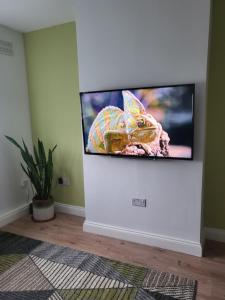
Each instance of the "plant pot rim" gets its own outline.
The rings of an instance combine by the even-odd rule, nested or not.
[[[50,197],[47,199],[38,199],[34,197],[33,196],[32,202],[34,206],[40,208],[44,207],[48,207],[54,205],[54,199],[51,197]]]
[[[47,199],[43,199],[37,198],[37,195],[35,195],[32,200],[37,201],[35,200],[40,201],[49,201],[47,200],[52,199],[53,201],[53,197],[50,195]]]

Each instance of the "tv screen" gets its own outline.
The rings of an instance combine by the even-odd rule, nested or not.
[[[186,85],[166,86],[143,88],[137,88],[117,90],[86,92],[80,93],[82,115],[84,146],[85,154],[111,155],[125,157],[164,158],[171,159],[193,159],[193,110],[194,92],[195,88],[194,84],[184,84]]]

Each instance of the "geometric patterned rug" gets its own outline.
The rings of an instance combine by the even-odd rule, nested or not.
[[[195,280],[180,277],[173,274],[154,270],[115,261],[88,253],[20,236],[5,232],[0,232],[0,300],[31,300],[35,299],[42,300],[112,300],[168,300],[177,299],[190,300],[195,299],[197,284]]]

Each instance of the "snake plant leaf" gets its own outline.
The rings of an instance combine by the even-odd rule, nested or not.
[[[26,164],[28,169],[34,174],[37,174],[37,168],[32,156],[32,154],[31,156],[29,152],[28,152],[27,147],[25,151],[23,150],[21,150],[21,154],[23,159]]]
[[[23,164],[22,163],[20,164],[25,174],[29,177],[29,173],[28,172],[25,168]]]
[[[5,134],[6,139],[7,139],[17,147],[21,150],[22,148],[16,141],[16,140],[6,135]]]
[[[51,191],[53,176],[53,168],[52,153],[56,148],[57,144],[51,149],[49,149],[47,158],[45,151],[44,146],[42,141],[38,139],[38,144],[36,148],[35,144],[33,147],[34,151],[34,156],[30,153],[23,139],[22,142],[22,146],[18,144],[16,140],[8,136],[5,136],[8,140],[18,148],[19,148],[24,163],[21,163],[21,167],[30,180],[35,192],[35,198],[42,200],[50,199],[48,198],[51,197]]]
[[[34,144],[33,148],[34,152],[34,156],[37,168],[37,169],[39,173],[39,177],[40,175],[40,171],[39,167],[40,165],[40,161],[37,150],[36,146]]]
[[[38,154],[36,146],[34,144],[33,148],[34,150],[34,154],[37,166],[39,163],[40,163]]]
[[[24,148],[24,150],[26,154],[29,159],[30,163],[32,163],[33,167],[34,166],[36,165],[32,155],[30,154],[28,149],[24,141],[25,140],[22,140]]]
[[[42,192],[44,188],[45,175],[46,159],[46,157],[44,147],[42,141],[41,142],[38,138],[38,149],[39,159],[40,161],[38,167],[39,167],[40,177],[42,184]]]
[[[38,144],[39,156],[42,164],[45,165],[46,161],[46,157],[44,148],[43,143],[43,142],[38,139]]]
[[[52,163],[52,152],[49,148],[48,158],[45,170],[45,180],[44,193],[47,194],[48,194],[51,189],[52,175],[53,164]]]

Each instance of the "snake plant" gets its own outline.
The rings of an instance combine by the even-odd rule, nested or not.
[[[48,154],[46,157],[44,146],[42,141],[38,139],[38,143],[36,147],[35,144],[33,148],[34,152],[34,156],[30,153],[23,139],[22,142],[22,146],[18,144],[16,140],[8,136],[4,136],[19,149],[24,162],[25,163],[21,163],[21,167],[30,180],[33,187],[35,191],[34,200],[48,200],[51,196],[51,191],[53,176],[53,163],[52,159],[53,153],[57,146],[56,144],[52,149],[48,149]]]

